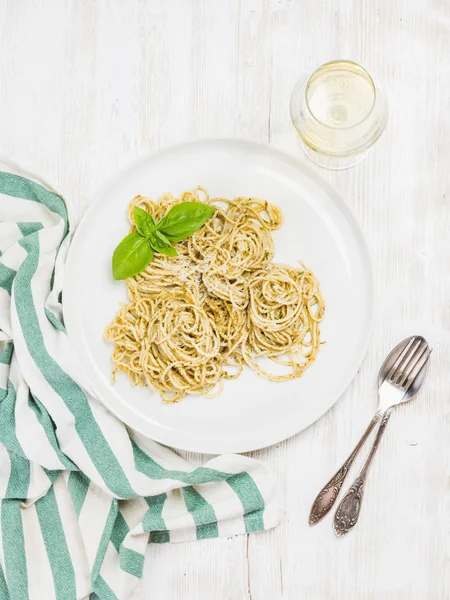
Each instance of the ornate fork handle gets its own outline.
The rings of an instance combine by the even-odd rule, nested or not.
[[[342,466],[330,480],[322,489],[317,496],[312,506],[309,518],[309,524],[313,525],[320,521],[330,510],[334,504],[349,470],[355,458],[364,444],[381,417],[382,411],[378,409],[361,438],[350,455]]]
[[[392,412],[392,407],[384,413],[373,445],[367,459],[352,485],[337,508],[334,519],[334,528],[336,535],[341,536],[345,535],[356,523],[359,517],[367,474],[369,468],[380,442]]]

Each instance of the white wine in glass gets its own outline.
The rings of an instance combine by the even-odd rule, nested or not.
[[[341,60],[327,63],[318,68],[307,80],[301,81],[296,85],[291,98],[291,115],[294,126],[299,136],[306,154],[319,165],[332,169],[343,169],[358,163],[365,157],[369,149],[381,135],[387,123],[387,106],[385,94],[363,67],[351,61]]]

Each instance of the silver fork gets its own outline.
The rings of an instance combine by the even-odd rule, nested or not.
[[[387,388],[383,384],[393,370],[399,368],[404,360],[408,358],[412,347],[417,345],[420,341],[426,343],[425,339],[420,336],[411,336],[398,344],[388,355],[381,366],[378,377],[379,399],[379,406],[374,416],[356,446],[340,468],[322,489],[316,497],[310,511],[309,522],[311,526],[318,523],[332,508],[339,494],[348,473],[356,457],[367,440],[373,429],[378,424],[386,409],[386,399],[384,394]],[[411,397],[411,387],[407,394]],[[425,370],[421,373],[425,374]],[[414,389],[418,389],[416,385]]]
[[[370,452],[364,464],[350,488],[337,508],[334,519],[334,529],[337,536],[344,536],[358,521],[368,471],[380,443],[393,409],[399,404],[411,400],[421,388],[426,377],[428,362],[431,351],[425,339],[420,336],[413,336],[409,341],[392,366],[387,376],[382,382],[379,390],[380,400],[380,408],[383,414],[377,434]]]

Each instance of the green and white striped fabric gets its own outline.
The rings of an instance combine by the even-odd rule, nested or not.
[[[25,600],[132,599],[141,597],[140,586],[146,547],[149,542],[175,542],[252,532],[275,526],[280,518],[272,479],[261,463],[243,456],[230,455],[213,458],[203,467],[194,468],[173,452],[130,431],[93,396],[73,354],[63,324],[61,293],[65,258],[69,243],[69,227],[65,203],[59,196],[37,181],[0,162],[0,572],[0,600]]]

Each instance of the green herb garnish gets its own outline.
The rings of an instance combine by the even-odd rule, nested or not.
[[[112,270],[114,279],[119,280],[134,276],[146,268],[153,259],[155,251],[168,256],[178,256],[177,252],[172,243],[181,241],[189,237],[204,225],[216,210],[214,207],[196,202],[183,202],[173,207],[162,220],[156,223],[152,215],[139,207],[134,207],[134,219],[137,231],[126,236],[116,248],[112,258]]]

